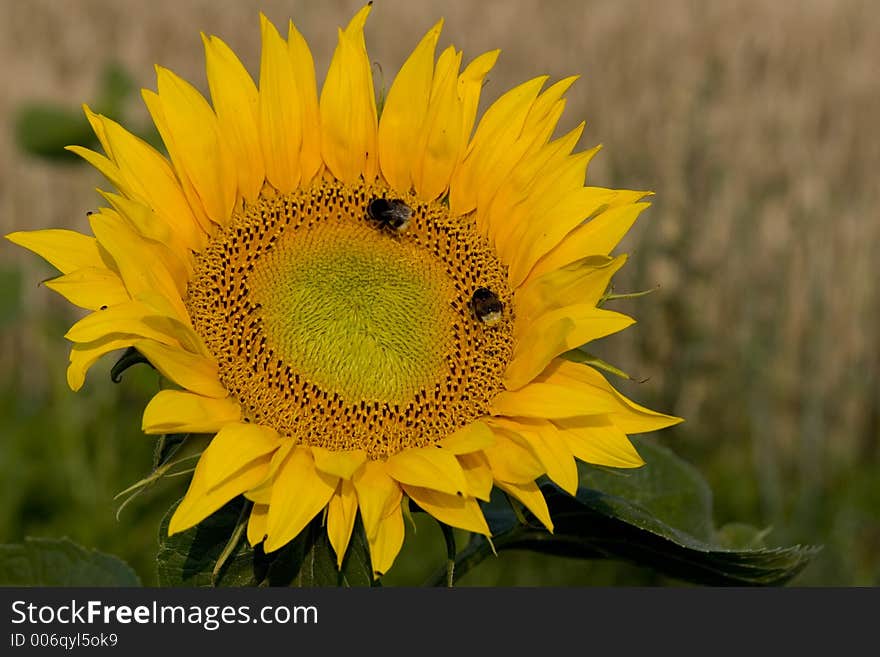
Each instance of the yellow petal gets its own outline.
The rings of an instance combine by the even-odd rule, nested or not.
[[[191,212],[192,222],[186,222],[192,224],[195,234],[190,237],[197,240],[201,238],[202,244],[195,249],[200,251],[204,244],[206,235],[213,234],[216,224],[210,220],[198,192],[186,171],[184,164],[180,157],[180,149],[175,145],[175,141],[166,117],[163,103],[158,94],[148,89],[141,89],[141,95],[155,126],[167,149],[176,175],[179,187]]]
[[[464,214],[477,207],[477,197],[481,187],[486,184],[496,187],[509,174],[513,163],[510,159],[510,149],[520,134],[525,119],[547,77],[542,76],[526,82],[505,93],[489,107],[483,116],[463,160],[453,173],[450,189],[450,209],[454,216]]]
[[[402,494],[399,485],[391,478],[386,469],[385,463],[370,460],[355,474],[353,481],[358,497],[358,503],[368,539],[375,539],[377,533],[382,520],[400,504]]]
[[[604,207],[613,197],[613,193],[606,190],[597,191],[587,188],[579,188],[563,196],[555,203],[547,203],[542,213],[538,214],[526,228],[521,240],[513,250],[509,265],[509,280],[511,287],[516,288],[523,282],[536,262],[544,255],[563,240],[566,235],[579,224]]]
[[[532,131],[547,121],[548,117],[554,114],[554,108],[559,107],[559,101],[579,77],[575,75],[564,78],[556,82],[539,95],[535,102],[532,106],[526,119],[523,130],[524,133]]]
[[[229,501],[264,479],[269,467],[271,456],[265,455],[242,465],[234,474],[218,485],[209,488],[210,481],[206,477],[202,458],[198,463],[188,490],[169,522],[168,534],[172,535],[194,526],[219,509]]]
[[[237,165],[238,189],[247,200],[252,202],[258,197],[265,175],[265,168],[260,144],[259,121],[260,105],[259,94],[252,78],[233,51],[219,37],[203,35],[206,57],[207,76],[212,100],[220,131]]]
[[[557,309],[570,304],[574,301],[579,304],[596,305],[607,289],[612,277],[627,261],[625,254],[612,259],[604,256],[589,256],[562,267],[526,281],[516,292],[515,301],[517,321],[525,323],[548,311]]]
[[[163,263],[174,278],[180,293],[184,293],[192,271],[193,260],[190,248],[164,219],[144,204],[113,193],[97,190],[107,200],[122,219],[141,236],[147,239],[151,246],[168,251],[168,255],[162,258]]]
[[[572,453],[558,428],[547,420],[523,418],[508,419],[496,418],[492,422],[508,430],[511,439],[531,450],[542,465],[548,477],[568,493],[574,495],[578,487],[578,472]]]
[[[353,484],[349,480],[341,479],[336,490],[328,505],[327,527],[328,537],[337,557],[337,566],[341,568],[352,533],[358,509],[357,496]]]
[[[204,396],[216,398],[226,398],[229,393],[219,380],[219,372],[216,362],[212,359],[185,351],[178,347],[170,347],[151,340],[137,340],[133,344],[156,368],[161,374],[182,387],[188,390]]]
[[[190,244],[204,244],[204,236],[200,233],[197,218],[182,189],[181,184],[167,160],[148,144],[139,138],[125,130],[121,125],[105,117],[101,117],[112,152],[108,153],[119,168],[123,183],[119,190],[131,198],[143,201],[159,214],[173,227],[187,237],[186,242]]]
[[[263,541],[266,535],[266,530],[269,506],[265,504],[254,504],[252,508],[247,527],[247,537],[249,544],[253,547]]]
[[[619,405],[600,390],[587,387],[570,385],[566,382],[552,379],[553,382],[539,382],[531,383],[515,391],[502,391],[491,401],[490,410],[492,415],[542,418],[553,419],[605,414],[619,409]]]
[[[106,153],[110,154],[112,151],[104,126],[102,117],[94,112],[84,103],[82,107],[87,118],[99,142]]]
[[[591,341],[620,331],[633,324],[635,320],[623,314],[586,305],[579,304],[560,308],[543,314],[524,328],[516,344],[513,357],[505,372],[503,379],[505,387],[511,390],[519,389],[544,370],[550,361],[561,353],[581,346]]]
[[[448,437],[441,440],[438,444],[444,450],[450,453],[458,455],[478,451],[493,444],[495,440],[494,435],[489,427],[481,421],[475,421],[460,429]]]
[[[650,203],[635,203],[635,204],[608,209],[571,231],[559,245],[538,260],[528,278],[532,279],[572,263],[589,254],[607,255],[613,250],[635,222],[640,213],[650,206]]]
[[[289,193],[297,187],[301,178],[300,155],[302,144],[302,109],[295,82],[293,68],[289,54],[288,47],[273,24],[261,12],[260,17],[263,43],[259,86],[260,108],[260,133],[267,180],[282,193]]]
[[[557,206],[572,199],[579,203],[589,202],[593,197],[601,197],[603,202],[609,203],[617,196],[613,190],[599,190],[599,188],[585,188],[583,184],[589,164],[601,147],[597,146],[586,151],[573,153],[567,152],[568,141],[563,139],[562,143],[558,140],[549,143],[534,152],[533,157],[546,160],[540,168],[540,173],[531,180],[527,190],[527,202],[521,207],[517,207],[506,222],[507,230],[516,229],[517,240],[506,238],[514,244],[529,231],[542,230],[546,227],[538,221],[546,216],[554,217],[559,211]],[[522,167],[529,170],[534,168],[534,161],[528,156],[513,171]],[[505,236],[503,232],[499,235],[494,235],[493,240],[500,246]],[[585,218],[580,209],[575,207],[576,213]],[[579,199],[578,194],[586,196],[586,200]],[[504,223],[496,225],[503,230]]]
[[[474,452],[472,453],[462,454],[457,457],[464,471],[467,482],[467,494],[472,497],[486,501],[489,501],[494,481],[493,475],[490,464],[484,454],[480,452]]]
[[[539,521],[551,532],[554,528],[545,499],[539,487],[533,482],[516,483],[502,482],[498,482],[498,486],[512,497],[519,501],[534,514]]]
[[[137,196],[134,192],[128,188],[122,173],[117,165],[109,158],[101,154],[81,146],[73,145],[64,147],[66,150],[78,155],[98,171],[116,188],[132,196]]]
[[[108,353],[131,346],[133,338],[129,336],[120,337],[110,335],[90,342],[72,345],[70,353],[70,361],[67,371],[67,382],[72,391],[77,391],[83,386],[88,369],[102,356]]]
[[[126,335],[152,339],[165,344],[177,346],[185,337],[185,328],[172,318],[158,315],[153,309],[138,301],[133,300],[91,313],[74,324],[64,336],[73,342],[86,343],[102,339],[108,336]]]
[[[498,189],[488,208],[480,208],[477,214],[477,223],[483,235],[489,238],[500,254],[507,251],[511,228],[510,217],[521,210],[527,213],[532,210],[522,210],[540,202],[541,189],[547,182],[542,183],[549,175],[555,177],[556,160],[567,157],[578,143],[585,125],[582,121],[578,126],[566,134],[524,157]],[[533,191],[537,187],[539,192]]]
[[[453,454],[441,449],[429,447],[408,449],[391,456],[387,462],[387,470],[390,475],[399,482],[431,489],[454,495],[463,495],[467,487],[467,482],[459,463]]]
[[[276,475],[279,470],[281,465],[285,462],[288,455],[296,446],[292,440],[285,440],[272,457],[269,468],[264,479],[259,482],[254,486],[245,491],[245,497],[257,504],[263,504],[268,505],[270,503]]]
[[[236,200],[237,184],[237,175],[231,153],[221,137],[216,115],[202,95],[190,84],[168,69],[156,66],[159,96],[169,131],[173,140],[173,144],[166,144],[170,151],[175,148],[175,161],[180,162],[184,172],[195,188],[207,216],[218,225],[225,226],[228,222]]]
[[[338,482],[338,478],[327,475],[317,470],[309,447],[295,447],[281,465],[275,477],[269,509],[267,525],[267,537],[264,546],[266,552],[272,552],[282,547],[295,538],[305,527],[329,502]]]
[[[380,165],[384,177],[391,187],[401,192],[409,191],[412,185],[412,174],[416,159],[414,146],[418,141],[428,108],[434,71],[434,54],[443,23],[442,18],[425,35],[399,70],[385,100],[378,129],[378,144]]]
[[[243,465],[266,455],[271,455],[280,447],[282,440],[273,428],[251,423],[235,422],[224,425],[217,433],[203,453],[199,462],[204,472],[206,490],[215,488],[237,472]]]
[[[321,92],[320,107],[323,159],[334,176],[344,183],[353,184],[362,176],[368,183],[375,178],[378,170],[378,159],[377,114],[371,68],[364,41],[363,28],[371,7],[367,5],[358,12],[344,31],[339,30],[339,42],[334,54]]]
[[[300,164],[302,184],[308,183],[318,172],[323,164],[320,141],[321,133],[315,69],[311,52],[305,40],[291,20],[288,31],[288,49],[300,104],[302,125],[302,146]]]
[[[403,544],[405,533],[405,528],[401,506],[398,504],[382,521],[373,539],[368,541],[374,578],[382,577],[391,567]]]
[[[615,424],[627,434],[640,433],[654,431],[680,423],[683,419],[647,409],[624,396],[611,386],[601,374],[591,367],[556,358],[536,380],[553,385],[567,387],[576,394],[591,398],[603,397],[611,408],[604,411]],[[593,413],[583,413],[579,415],[596,415]],[[574,415],[558,417],[574,417]]]
[[[126,219],[129,225],[138,232],[139,236],[167,244],[174,236],[172,228],[148,206],[141,202],[133,200],[122,195],[98,189],[98,192],[107,200],[118,215]]]
[[[492,471],[495,480],[516,483],[531,482],[546,472],[532,450],[525,447],[514,440],[510,432],[500,427],[492,427],[496,437],[496,444],[483,451]]]
[[[241,408],[239,402],[230,397],[222,398],[207,397],[185,391],[168,389],[158,392],[150,401],[144,411],[141,430],[149,434],[174,433],[216,433],[227,424],[240,422],[241,418]]]
[[[486,208],[502,185],[530,154],[537,152],[549,141],[564,110],[565,100],[559,100],[576,78],[572,77],[558,82],[540,94],[531,105],[518,133],[514,132],[506,136],[509,141],[490,169],[491,175],[478,189],[476,204],[477,208]],[[507,175],[496,175],[504,171]]]
[[[62,296],[75,305],[90,310],[97,310],[126,302],[130,299],[128,292],[117,274],[103,267],[86,267],[65,275],[46,281],[45,285]]]
[[[478,503],[474,498],[465,496],[453,495],[426,488],[415,486],[403,485],[404,492],[425,511],[438,520],[450,526],[490,536],[491,533]]]
[[[488,462],[495,480],[519,483],[527,481],[533,481],[544,474],[544,469],[534,452],[513,439],[511,432],[499,426],[494,426],[492,430],[497,438],[495,444],[483,450],[483,454]]]
[[[317,447],[311,447],[316,467],[320,470],[328,474],[349,480],[368,458],[365,450],[352,450],[338,451]]]
[[[606,416],[595,416],[587,418],[577,418],[565,420],[557,420],[553,422],[561,431],[562,436],[574,456],[585,462],[612,467],[633,468],[643,466],[644,462],[623,431]]]
[[[416,160],[413,170],[413,181],[418,197],[430,201],[442,196],[449,186],[451,175],[461,158],[463,139],[462,104],[458,97],[458,77],[462,53],[451,46],[441,54],[435,71],[430,103],[416,148]]]
[[[136,297],[143,293],[154,294],[163,301],[159,310],[175,317],[183,323],[188,324],[190,320],[185,306],[182,301],[177,280],[163,263],[170,261],[167,252],[163,253],[161,244],[151,244],[144,238],[139,235],[115,212],[103,207],[100,212],[92,214],[89,218],[90,225],[99,243],[111,257],[130,295]]]
[[[90,267],[98,268],[107,266],[99,252],[97,241],[92,237],[71,230],[59,229],[45,229],[41,230],[12,232],[4,237],[10,241],[31,251],[46,260],[63,274],[68,274],[78,269]]]
[[[488,73],[494,66],[501,50],[493,50],[482,54],[470,62],[458,78],[458,96],[462,106],[461,121],[461,143],[459,149],[461,157],[463,157],[471,137],[479,104],[480,97],[485,78]]]

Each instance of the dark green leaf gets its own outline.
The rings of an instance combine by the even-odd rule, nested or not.
[[[341,571],[336,567],[336,558],[319,517],[311,523],[292,541],[281,549],[269,554],[264,553],[260,544],[253,550],[243,537],[220,568],[217,578],[212,583],[212,574],[218,559],[234,533],[241,514],[243,498],[232,501],[192,529],[167,537],[168,523],[176,505],[169,510],[160,527],[160,549],[157,557],[159,583],[164,586],[283,586],[310,587],[333,586],[369,586],[372,582],[368,550],[360,524],[356,525]]]
[[[46,103],[30,103],[20,107],[16,114],[14,129],[17,144],[22,151],[28,154],[60,161],[74,162],[78,160],[78,156],[65,150],[66,145],[78,144],[90,147],[95,145],[97,141],[86,118],[81,110],[74,110]]]
[[[484,510],[492,529],[496,550],[525,549],[563,556],[588,559],[607,558],[626,560],[681,580],[708,585],[779,585],[789,580],[805,566],[817,550],[809,547],[765,548],[756,543],[757,533],[750,534],[750,544],[731,547],[732,529],[716,535],[711,514],[711,494],[705,482],[694,469],[670,452],[647,441],[637,441],[638,448],[648,465],[640,470],[616,473],[589,467],[583,473],[583,484],[574,498],[547,481],[541,485],[555,526],[551,535],[530,514],[526,523],[519,522],[514,511],[503,496],[495,495]],[[464,572],[492,551],[487,541],[479,538],[460,554],[457,570]],[[745,539],[741,530],[736,538],[740,542]]]
[[[711,541],[714,532],[711,490],[702,475],[690,464],[676,456],[672,451],[649,440],[635,438],[634,442],[646,465],[637,469],[619,469],[599,468],[580,463],[580,477],[581,487],[623,499],[642,508],[665,525],[676,528],[704,541]]]
[[[161,522],[159,532],[159,550],[157,558],[158,581],[161,586],[211,586],[214,567],[234,531],[244,502],[242,498],[236,498],[195,527],[169,537],[168,524],[177,504],[170,509]],[[243,540],[229,556],[219,574],[218,580],[214,584],[222,586],[256,586],[265,576],[260,576],[260,564],[256,563],[247,542]]]
[[[87,586],[92,587],[115,586],[125,587],[140,586],[141,582],[133,569],[117,557],[82,547],[67,539],[26,538],[24,544],[12,544],[0,545],[0,586]]]

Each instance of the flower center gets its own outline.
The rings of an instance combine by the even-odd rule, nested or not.
[[[267,425],[300,442],[336,450],[365,449],[371,458],[382,458],[410,447],[428,446],[487,413],[489,401],[502,389],[501,378],[512,354],[512,295],[506,284],[506,271],[484,238],[477,234],[470,217],[450,217],[446,205],[405,199],[413,214],[400,232],[369,215],[371,200],[399,196],[381,184],[349,186],[325,180],[287,195],[265,195],[233,216],[229,227],[219,232],[198,256],[186,300],[194,326],[218,362],[221,383],[242,403],[244,419]],[[488,325],[475,315],[471,297],[480,288],[489,288],[504,305],[501,321]]]
[[[322,387],[352,400],[374,396],[399,404],[407,400],[442,373],[443,359],[450,341],[454,314],[447,300],[449,293],[445,272],[418,247],[393,239],[369,226],[324,223],[302,231],[288,231],[260,261],[249,278],[254,302],[260,307],[267,341],[274,345],[280,358],[295,365],[298,371]]]

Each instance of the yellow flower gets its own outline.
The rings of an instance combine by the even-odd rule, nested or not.
[[[167,148],[169,160],[115,122],[85,109],[105,154],[69,147],[98,169],[118,191],[102,193],[109,206],[89,216],[93,237],[62,229],[12,233],[8,238],[44,257],[62,273],[46,285],[90,313],[70,328],[69,386],[79,390],[91,365],[105,353],[132,345],[177,387],[160,391],[144,410],[143,429],[149,433],[215,433],[168,528],[172,534],[190,528],[240,494],[253,502],[246,535],[270,553],[291,541],[314,517],[326,510],[326,529],[341,565],[359,511],[377,576],[390,568],[405,538],[402,505],[410,500],[444,524],[489,535],[480,504],[495,485],[528,507],[552,531],[552,521],[535,480],[544,475],[572,494],[579,485],[575,459],[622,468],[642,465],[626,434],[658,430],[680,420],[642,407],[615,391],[597,370],[559,357],[568,350],[626,328],[633,319],[596,306],[626,256],[608,256],[644,208],[646,193],[583,186],[587,165],[598,149],[572,153],[584,126],[553,140],[572,77],[546,87],[543,75],[502,94],[473,129],[482,85],[499,52],[487,52],[462,67],[462,53],[451,46],[434,59],[442,21],[429,30],[398,73],[379,117],[363,31],[368,5],[339,34],[339,41],[319,97],[310,48],[291,22],[286,40],[261,16],[263,46],[258,85],[222,40],[204,36],[211,105],[195,88],[168,70],[158,67],[158,93],[145,89],[142,95]]]

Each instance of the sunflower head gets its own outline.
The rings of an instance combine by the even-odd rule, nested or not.
[[[583,186],[587,167],[597,149],[575,152],[584,124],[563,136],[553,136],[573,77],[549,85],[542,75],[503,94],[476,120],[481,88],[499,53],[490,51],[466,63],[453,45],[436,55],[442,20],[426,33],[395,77],[379,116],[363,31],[369,5],[342,30],[320,94],[310,49],[292,22],[285,38],[261,15],[262,55],[256,83],[223,40],[204,36],[210,103],[194,87],[167,69],[157,68],[157,90],[142,95],[167,149],[167,158],[107,117],[85,110],[104,152],[70,146],[104,175],[115,191],[101,192],[108,204],[89,217],[92,235],[57,229],[12,233],[8,238],[44,257],[62,272],[46,285],[89,312],[65,334],[72,344],[67,382],[76,391],[93,362],[110,351],[134,346],[173,385],[153,396],[143,415],[146,433],[214,433],[169,526],[171,534],[190,528],[240,494],[252,502],[246,537],[270,553],[290,542],[317,514],[326,513],[326,530],[341,565],[358,515],[362,519],[376,576],[388,570],[404,542],[403,505],[412,502],[444,524],[490,535],[481,507],[495,486],[521,502],[552,531],[552,521],[535,480],[545,475],[571,494],[579,487],[575,459],[622,468],[643,464],[626,435],[668,427],[680,419],[646,409],[618,393],[597,369],[562,357],[571,350],[625,328],[634,320],[601,306],[612,276],[626,259],[609,255],[647,204],[643,192]]]

